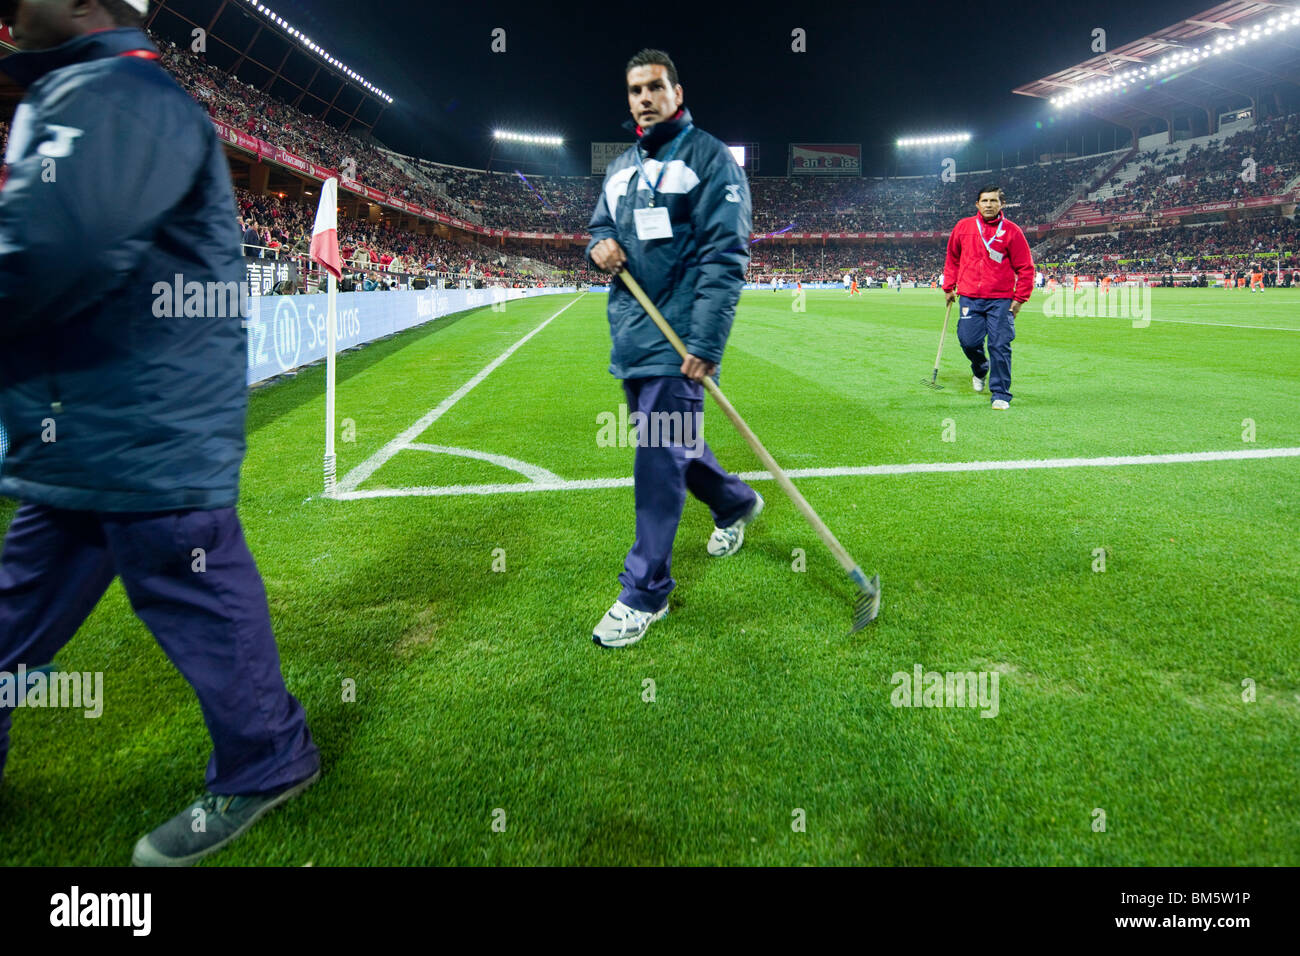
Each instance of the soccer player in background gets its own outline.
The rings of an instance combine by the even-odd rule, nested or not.
[[[1033,291],[1034,264],[1027,241],[1021,229],[1002,215],[1002,192],[996,184],[979,191],[975,216],[960,221],[950,235],[944,272],[947,282],[944,290],[949,304],[961,297],[961,316],[958,322],[958,338],[972,366],[974,391],[983,392],[987,374],[994,410],[1008,410],[1011,399],[1011,344],[1015,336],[1014,319]],[[988,355],[984,352],[987,337]]]
[[[755,490],[721,468],[702,436],[703,379],[716,376],[745,279],[751,232],[751,200],[746,176],[722,141],[694,127],[673,62],[664,51],[643,50],[630,60],[625,71],[627,101],[633,118],[626,125],[638,142],[609,165],[591,225],[587,256],[599,269],[614,274],[626,267],[686,344],[688,354],[684,362],[623,283],[613,282],[607,306],[613,341],[610,372],[622,381],[630,412],[643,412],[648,423],[676,418],[694,427],[694,443],[663,439],[663,430],[642,427],[634,465],[636,538],[619,577],[623,592],[593,631],[594,642],[607,647],[624,647],[641,639],[649,625],[665,615],[675,582],[671,576],[672,547],[688,491],[709,506],[716,525],[706,547],[712,557],[732,555],[742,547],[745,526],[758,516],[765,502]]]
[[[185,281],[228,290],[246,280],[229,167],[208,115],[157,62],[159,55],[141,28],[149,0],[0,0],[0,17],[22,51],[0,61],[0,69],[29,90],[14,117],[0,199],[0,414],[11,443],[0,478],[0,494],[20,500],[0,554],[0,680],[12,680],[18,666],[46,665],[73,636],[117,576],[134,609],[196,693],[213,744],[204,796],[137,842],[132,859],[136,865],[189,865],[239,836],[263,814],[316,781],[321,763],[301,706],[284,686],[264,588],[235,511],[245,441],[247,338],[240,315],[157,318],[155,282]],[[4,770],[12,708],[0,706],[0,774]],[[121,694],[133,685],[130,669],[118,674]]]

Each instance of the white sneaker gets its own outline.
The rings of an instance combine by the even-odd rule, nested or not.
[[[1009,410],[1009,402],[1002,400],[994,400],[991,407],[995,410]]]
[[[744,537],[744,527],[756,519],[763,510],[765,502],[761,495],[756,492],[757,501],[748,514],[726,529],[715,527],[706,546],[709,555],[716,557],[728,556],[739,550],[743,543]]]
[[[623,647],[637,642],[643,637],[650,624],[664,617],[668,612],[667,605],[657,613],[639,611],[628,606],[617,600],[593,631],[593,642],[605,647]]]
[[[978,376],[973,376],[972,381],[973,390],[978,393],[983,392],[984,388],[984,379]]]

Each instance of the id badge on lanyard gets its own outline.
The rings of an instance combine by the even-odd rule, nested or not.
[[[1005,253],[994,251],[992,247],[995,242],[1005,234],[1005,218],[999,224],[997,231],[991,239],[984,239],[983,224],[977,221],[977,228],[979,236],[985,246],[991,260],[997,263],[1003,262],[1005,258]]]
[[[638,239],[643,240],[668,239],[672,237],[672,227],[667,207],[656,207],[656,199],[659,187],[662,183],[669,164],[684,138],[694,126],[689,124],[677,135],[664,152],[659,175],[652,183],[640,155],[640,146],[635,149],[634,156],[640,175],[652,192],[647,209],[634,209],[635,225]]]
[[[634,215],[637,238],[643,241],[668,238],[672,238],[672,228],[667,207],[652,207],[643,209],[634,209]]]

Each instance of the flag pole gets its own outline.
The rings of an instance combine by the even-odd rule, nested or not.
[[[336,319],[337,281],[333,273],[328,274],[327,341],[326,424],[326,439],[324,461],[324,495],[331,498],[334,494],[336,479],[335,426],[336,347]]]
[[[334,497],[336,488],[335,411],[337,326],[337,281],[342,277],[342,267],[337,234],[337,178],[330,178],[323,184],[310,250],[311,259],[321,265],[328,274],[327,321],[327,367],[325,423],[326,435],[323,469],[325,497]]]

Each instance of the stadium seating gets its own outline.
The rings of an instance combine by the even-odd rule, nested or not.
[[[1024,166],[1012,169],[958,175],[955,182],[944,182],[939,176],[892,179],[848,178],[755,177],[751,182],[754,199],[755,232],[767,234],[791,225],[799,232],[949,231],[957,220],[972,213],[978,189],[994,181],[1005,191],[1009,217],[1025,226],[1050,222],[1054,211],[1111,160],[1090,157],[1085,161]]]
[[[1252,129],[1230,132],[1139,153],[1106,184],[1066,212],[1065,219],[1095,220],[1110,216],[1143,213],[1258,196],[1278,195],[1300,174],[1300,113],[1263,120]],[[1248,178],[1243,179],[1247,159],[1254,162]]]
[[[1114,163],[1116,154],[960,175],[951,183],[938,177],[882,178],[752,177],[755,232],[926,232],[945,235],[959,218],[970,214],[976,189],[992,180],[1004,186],[1010,218],[1026,226],[1066,219],[1088,221],[1238,198],[1278,194],[1300,175],[1300,115],[1263,120],[1255,128],[1141,152],[1068,210],[1062,209]],[[163,63],[214,118],[327,168],[340,169],[354,160],[359,181],[421,205],[489,226],[550,233],[583,233],[599,196],[601,177],[541,176],[469,170],[391,153],[359,137],[343,133],[243,83],[175,45],[157,38]],[[511,239],[500,245],[452,241],[343,217],[340,221],[340,242],[351,268],[411,275],[432,272],[461,273],[512,284],[600,282],[578,247],[557,248]],[[1260,252],[1291,253],[1273,262],[1294,263],[1295,224],[1270,218],[1209,227],[1132,231],[1050,242],[1038,256],[1055,269],[1086,271],[1224,269]],[[846,270],[879,280],[901,273],[905,280],[929,283],[943,267],[943,243],[930,239],[914,242],[865,245],[832,241],[811,245],[775,241],[755,248],[749,277],[762,282],[774,275],[811,281],[838,281]],[[240,222],[257,222],[267,255],[302,255],[308,245],[314,213],[313,204],[238,191]],[[1254,159],[1254,182],[1242,181],[1242,161]]]
[[[1065,241],[1044,257],[1043,266],[1050,272],[1112,273],[1121,272],[1140,272],[1243,271],[1255,263],[1267,263],[1267,271],[1300,269],[1300,225],[1284,219],[1264,218],[1231,223],[1208,223],[1204,225],[1076,237]]]

